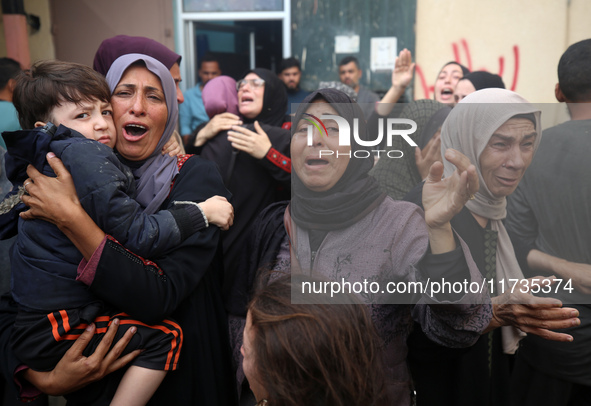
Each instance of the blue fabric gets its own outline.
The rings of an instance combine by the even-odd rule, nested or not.
[[[184,94],[184,103],[179,105],[180,127],[181,135],[189,135],[201,124],[210,120],[206,112],[203,102],[200,84],[197,84],[196,86],[188,90]]]
[[[71,174],[82,206],[100,228],[142,256],[164,252],[180,243],[180,232],[170,211],[164,211],[148,216],[142,213],[142,207],[132,198],[135,194],[135,182],[130,170],[118,161],[112,149],[61,125],[53,136],[41,129],[27,130],[5,133],[8,150],[6,155],[7,173],[13,184],[21,183],[26,177],[26,166],[32,162],[40,172],[49,176],[56,176],[45,159],[45,154],[51,150],[60,158]],[[76,281],[77,268],[82,256],[66,236],[54,224],[41,220],[20,220],[17,212],[26,208],[21,203],[8,213],[0,216],[0,229],[7,238],[14,230],[14,226],[18,223],[18,238],[11,254],[13,276],[12,287],[15,300],[29,311],[52,311],[56,309],[80,307],[96,299],[82,283]]]
[[[302,101],[311,93],[300,89],[296,92],[292,92],[288,91],[287,93],[288,99],[287,114],[295,114],[296,109],[297,111],[297,106],[294,107],[296,108],[292,108],[292,104],[298,104],[302,102]]]
[[[21,129],[18,119],[18,114],[14,106],[11,102],[0,100],[0,134],[5,131],[16,131]],[[6,145],[4,141],[2,136],[0,136],[0,146],[6,149]]]

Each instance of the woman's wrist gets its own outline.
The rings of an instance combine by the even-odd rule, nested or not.
[[[452,229],[451,224],[448,222],[444,224],[436,227],[428,226],[428,231],[430,247],[432,254],[440,254],[448,252],[455,250],[456,246],[455,240]]]

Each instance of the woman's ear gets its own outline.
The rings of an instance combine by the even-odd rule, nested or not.
[[[557,100],[558,101],[562,103],[565,102],[567,102],[567,100],[560,87],[559,83],[558,82],[555,86],[555,96]]]
[[[36,128],[43,127],[47,124],[45,123],[40,121],[36,121],[34,127]]]

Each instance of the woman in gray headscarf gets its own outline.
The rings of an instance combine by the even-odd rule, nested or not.
[[[235,400],[230,358],[226,316],[221,295],[221,256],[218,250],[221,236],[217,227],[209,227],[189,237],[176,247],[151,261],[135,255],[101,230],[81,207],[66,169],[55,159],[51,159],[57,178],[49,178],[37,173],[29,173],[36,186],[24,202],[31,205],[28,217],[39,216],[67,229],[65,233],[85,257],[79,266],[77,280],[100,299],[148,324],[170,317],[181,326],[186,344],[180,355],[177,372],[166,377],[152,398],[150,404],[192,405],[197,404],[218,405],[233,404]],[[176,127],[177,107],[175,84],[168,69],[153,58],[139,54],[128,54],[117,58],[106,77],[112,92],[111,102],[117,137],[116,149],[121,161],[130,167],[137,180],[137,201],[146,207],[145,212],[174,207],[178,202],[194,205],[214,195],[229,195],[214,164],[195,156],[170,157],[159,152]],[[107,366],[93,373],[86,368],[81,368],[66,354],[52,373],[50,389],[61,388],[63,393],[77,389],[113,370]],[[38,388],[47,388],[49,380],[33,382]],[[116,383],[120,377],[111,374],[107,379]],[[25,378],[36,380],[30,373]]]
[[[536,334],[548,339],[563,341],[573,340],[569,335],[550,331],[574,325],[578,319],[571,317],[571,309],[561,308],[561,303],[555,299],[535,297],[531,294],[518,292],[519,288],[527,284],[517,262],[510,239],[502,222],[506,215],[506,196],[513,192],[531,161],[541,138],[540,111],[516,93],[502,89],[486,89],[470,94],[452,110],[442,128],[441,139],[442,155],[451,147],[467,156],[476,166],[480,184],[479,190],[466,204],[463,210],[452,219],[451,225],[468,244],[473,257],[485,280],[492,296],[493,308],[493,319],[476,344],[464,351],[445,348],[431,342],[419,331],[415,330],[409,339],[410,364],[416,389],[418,405],[508,405],[511,355],[515,353],[520,339],[526,333]],[[410,201],[420,202],[421,187],[416,187],[408,197]],[[453,174],[454,166],[444,158],[444,177]],[[539,286],[550,286],[551,278],[539,278]],[[519,280],[518,288],[512,293],[510,279]]]

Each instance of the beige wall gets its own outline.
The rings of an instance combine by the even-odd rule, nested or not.
[[[41,23],[40,31],[32,34],[29,27],[29,45],[31,61],[39,59],[51,59],[55,57],[55,52],[53,40],[51,33],[51,19],[49,5],[49,0],[24,0],[25,12],[40,17]],[[4,26],[0,18],[0,56],[6,56],[6,48]]]
[[[56,58],[91,65],[97,48],[104,39],[120,34],[150,37],[174,50],[173,0],[50,0],[53,20],[53,32],[56,51]]]
[[[29,42],[31,61],[56,58],[91,65],[95,52],[102,40],[120,34],[150,37],[174,50],[174,43],[173,0],[24,0],[25,12],[41,17],[41,28],[39,32],[29,35]],[[3,24],[0,18],[0,56],[6,56],[6,47]]]
[[[556,69],[559,58],[568,45],[585,38],[591,38],[591,2],[584,0],[559,1],[555,0],[417,0],[417,27],[416,60],[418,67],[415,83],[415,98],[432,97],[432,88],[437,74],[442,65],[448,61],[455,60],[475,70],[485,69],[493,73],[500,73],[500,59],[504,62],[502,76],[507,87],[519,93],[532,102],[554,102],[554,86],[557,81]]]

